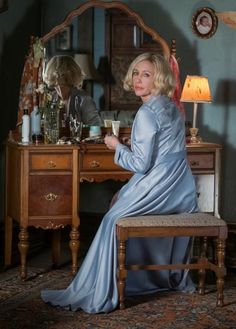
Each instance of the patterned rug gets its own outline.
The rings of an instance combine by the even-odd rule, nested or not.
[[[216,299],[215,285],[207,284],[207,291],[204,296],[200,296],[196,293],[192,294],[176,292],[167,292],[126,299],[126,310],[116,310],[108,314],[89,315],[82,311],[72,312],[57,307],[53,307],[43,302],[40,297],[40,290],[47,288],[62,288],[66,287],[72,278],[70,275],[69,266],[63,268],[46,272],[42,269],[32,267],[28,269],[28,277],[27,281],[22,282],[19,278],[18,268],[14,268],[0,274],[0,329],[97,329],[101,328],[110,329],[146,329],[150,328],[161,329],[184,329],[188,327],[192,327],[196,329],[204,328],[236,329],[236,286],[235,273],[227,277],[225,287],[225,306],[222,308],[215,307]]]

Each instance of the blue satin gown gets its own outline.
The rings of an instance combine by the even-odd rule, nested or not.
[[[73,310],[82,309],[89,313],[110,312],[118,306],[118,295],[116,279],[117,259],[117,244],[115,232],[115,224],[119,218],[136,215],[184,213],[197,211],[195,183],[186,158],[185,133],[184,120],[179,110],[170,99],[164,96],[153,96],[150,100],[142,105],[136,115],[133,125],[131,137],[131,149],[121,143],[117,148],[115,154],[115,162],[122,167],[135,173],[127,184],[120,190],[117,201],[104,217],[81,267],[70,285],[64,290],[44,290],[41,294],[44,301]],[[127,250],[127,262],[132,261],[143,263],[150,262],[163,264],[179,262],[188,262],[191,239],[187,237],[179,237],[177,238],[136,238],[129,240]],[[126,288],[126,295],[131,295],[155,292],[159,290],[171,290],[194,291],[194,286],[186,270],[163,270],[161,271],[129,271]]]

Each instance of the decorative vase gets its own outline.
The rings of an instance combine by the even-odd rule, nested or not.
[[[44,143],[47,144],[55,144],[58,142],[59,136],[59,123],[60,109],[54,105],[49,106],[51,107],[46,107],[44,111]]]

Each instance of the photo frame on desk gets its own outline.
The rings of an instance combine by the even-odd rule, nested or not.
[[[71,50],[72,46],[72,26],[66,26],[62,31],[57,34],[56,39],[56,50],[60,51],[64,51]]]
[[[214,10],[208,7],[203,7],[199,9],[198,9],[193,16],[192,21],[192,28],[194,33],[199,37],[205,39],[212,37],[215,33],[217,29],[218,24],[218,20]]]
[[[8,8],[8,0],[0,0],[0,13],[6,11]]]

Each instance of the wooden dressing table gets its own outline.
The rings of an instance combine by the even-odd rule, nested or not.
[[[72,273],[77,273],[77,259],[79,248],[79,203],[80,184],[84,181],[99,182],[109,179],[126,181],[131,174],[115,165],[113,161],[114,153],[101,144],[94,145],[86,144],[81,146],[69,145],[32,145],[24,146],[12,141],[8,141],[6,149],[6,215],[5,238],[5,266],[11,265],[12,235],[13,218],[19,223],[20,228],[18,245],[21,257],[20,275],[23,280],[27,277],[26,263],[26,257],[29,246],[28,226],[54,230],[53,247],[53,262],[57,264],[59,253],[59,229],[67,225],[71,225],[70,240],[70,246],[72,254]],[[100,54],[104,54],[108,62],[103,64],[105,81],[104,88],[104,107],[100,110],[124,110],[137,109],[139,105],[137,98],[124,92],[122,81],[132,60],[138,55],[147,51],[151,51],[161,54],[169,60],[176,55],[176,44],[174,39],[171,46],[157,32],[144,22],[141,16],[127,5],[119,1],[109,1],[91,0],[70,11],[63,22],[55,27],[40,39],[44,48],[56,54],[55,43],[58,33],[63,31],[65,27],[72,25],[78,33],[82,49],[95,57],[94,49]],[[218,212],[220,157],[221,145],[204,143],[193,145],[188,145],[188,157],[193,172],[196,176],[200,210],[213,213],[217,216]],[[93,31],[99,26],[104,26],[106,32],[100,36],[94,48],[94,37]],[[24,93],[28,84],[27,75],[22,78],[21,93],[21,99],[30,101]],[[37,74],[43,72],[40,62],[38,67],[34,67],[35,85],[42,78]],[[77,43],[72,45],[72,55],[75,50],[81,51]],[[23,102],[21,102],[18,120],[18,125],[21,120]],[[33,56],[32,48],[35,41],[33,37],[28,59]],[[94,20],[94,12],[99,14],[99,21]]]
[[[77,270],[77,260],[79,248],[79,225],[80,225],[78,200],[80,191],[79,186],[83,181],[94,182],[101,182],[109,179],[125,181],[132,175],[113,163],[114,152],[107,149],[104,144],[61,145],[48,145],[44,144],[24,146],[13,141],[8,141],[6,149],[6,208],[5,231],[5,266],[9,266],[11,262],[12,244],[12,229],[13,219],[17,221],[20,227],[18,244],[21,260],[20,275],[23,280],[27,277],[26,258],[29,245],[28,227],[32,226],[38,228],[54,230],[53,253],[53,262],[57,263],[59,255],[59,228],[71,225],[70,239],[69,243],[72,255],[72,273],[75,274]],[[199,201],[200,211],[210,212],[218,216],[219,185],[220,175],[220,156],[221,146],[217,144],[207,143],[187,145],[187,149],[189,162],[196,179]]]

